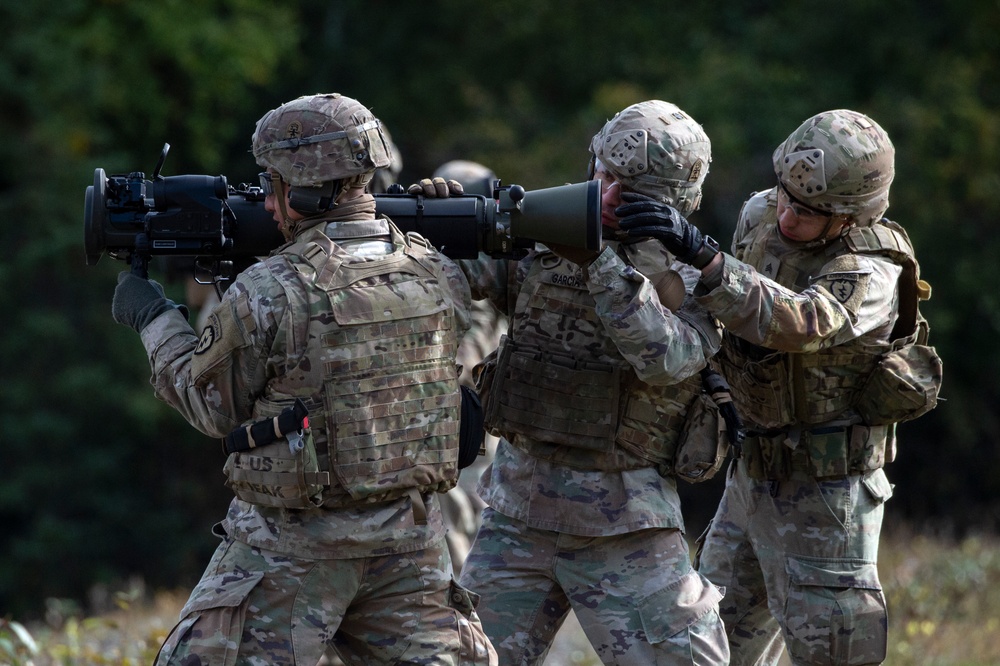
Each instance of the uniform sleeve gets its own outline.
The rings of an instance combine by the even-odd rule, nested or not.
[[[144,329],[142,337],[152,368],[151,382],[157,396],[179,411],[192,426],[210,437],[223,437],[252,416],[254,402],[266,385],[268,358],[277,328],[288,306],[283,291],[262,295],[253,278],[244,273],[232,285],[212,312],[200,338],[182,315],[175,311],[164,314]]]
[[[606,248],[587,268],[587,283],[606,331],[625,360],[630,363],[641,380],[652,385],[667,385],[679,382],[700,371],[720,346],[720,335],[714,320],[703,307],[688,297],[676,313],[664,306],[650,281],[636,269],[626,263],[610,248]]]
[[[724,254],[724,263],[710,287],[698,300],[731,332],[749,342],[774,350],[792,352],[812,352],[841,344],[868,334],[888,334],[897,315],[897,283],[902,268],[886,259],[869,255],[846,254],[835,258],[810,279],[809,286],[800,292],[793,291],[760,274],[750,266]]]
[[[511,301],[511,285],[508,279],[510,268],[510,261],[503,259],[495,259],[481,252],[476,260],[459,260],[458,264],[468,280],[473,300],[487,300],[501,313],[510,314],[510,308],[514,305]]]
[[[458,264],[442,255],[442,260],[443,269],[454,304],[457,340],[461,341],[472,325],[472,307],[469,282],[466,276]]]
[[[766,191],[753,193],[749,199],[742,205],[732,240],[732,254],[738,259],[742,260],[752,231],[768,209],[776,208],[776,187]]]

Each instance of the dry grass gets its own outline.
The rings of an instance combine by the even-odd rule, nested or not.
[[[889,607],[890,619],[888,666],[995,666],[1000,664],[1000,579],[1000,539],[994,536],[968,538],[959,543],[945,543],[940,540],[906,531],[884,535],[881,546],[879,569]],[[574,622],[569,622],[544,666],[582,665],[595,666],[601,663]]]
[[[1000,663],[1000,567],[1000,537],[970,537],[956,544],[902,531],[884,536],[879,566],[890,610],[890,648],[886,664],[893,666],[991,666]],[[126,594],[117,595],[117,611],[94,617],[64,617],[59,628],[43,625],[24,627],[15,622],[0,620],[0,664],[43,666],[136,665],[152,663],[160,644],[175,621],[187,592],[157,594],[153,600],[142,603]],[[592,666],[600,663],[572,617],[559,635],[544,666]]]

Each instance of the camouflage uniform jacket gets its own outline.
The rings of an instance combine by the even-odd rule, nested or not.
[[[211,437],[222,437],[235,428],[255,418],[259,401],[268,395],[269,387],[299,360],[297,346],[286,341],[301,339],[307,329],[308,312],[297,312],[291,305],[304,302],[303,298],[290,299],[274,273],[292,270],[280,247],[274,254],[243,272],[225,293],[201,339],[176,309],[159,317],[141,332],[153,372],[151,381],[158,396],[176,408],[193,426]],[[435,493],[426,494],[427,524],[416,522],[408,496],[382,503],[300,510],[265,507],[234,499],[223,525],[229,535],[242,542],[299,557],[338,559],[416,551],[443,537],[444,527]],[[389,251],[388,226],[384,220],[368,219],[331,222],[324,217],[301,224],[296,239],[320,230],[353,255],[378,256]],[[469,327],[470,313],[468,286],[457,266],[442,255],[437,255],[447,279],[442,293],[454,303],[456,333],[460,338]],[[212,367],[206,367],[199,354],[209,345],[226,345],[229,349],[206,356],[215,356]]]
[[[639,387],[675,385],[697,374],[721,343],[715,321],[688,297],[676,313],[663,306],[651,280],[634,268],[633,263],[658,266],[665,272],[672,265],[672,258],[656,240],[628,245],[628,249],[612,240],[584,272],[570,264],[577,271],[560,297],[578,307],[596,312],[597,326],[583,315],[565,331],[552,318],[547,325],[526,312],[517,312],[518,295],[536,293],[530,280],[567,279],[566,262],[540,244],[520,261],[497,261],[481,256],[479,260],[459,262],[469,279],[474,299],[487,298],[513,321],[528,317],[529,341],[565,345],[566,351],[577,358],[595,354],[627,365]],[[494,462],[481,477],[479,491],[484,501],[496,510],[536,528],[584,536],[607,536],[651,528],[684,528],[674,477],[661,475],[654,463],[633,464],[621,469],[590,468],[568,464],[577,452],[583,460],[586,450],[560,446],[566,457],[530,454],[552,445],[516,435],[513,443],[501,438]],[[538,270],[538,265],[564,268],[547,272]],[[510,330],[527,330],[521,325]]]
[[[750,429],[771,436],[778,431],[819,432],[809,426],[859,423],[851,408],[852,400],[884,350],[897,316],[899,265],[879,254],[852,252],[846,243],[847,230],[841,237],[817,247],[790,243],[780,235],[777,223],[775,189],[755,194],[743,207],[733,243],[735,257],[724,254],[722,266],[704,278],[696,291],[699,301],[727,327],[722,350],[717,359],[733,390],[733,397]],[[869,460],[860,466],[864,469],[881,466],[879,461]],[[885,431],[872,432],[870,439],[885,438]]]

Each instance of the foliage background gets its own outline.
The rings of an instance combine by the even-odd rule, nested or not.
[[[507,182],[535,189],[584,179],[589,139],[616,110],[646,98],[673,100],[702,123],[714,143],[704,208],[691,219],[727,244],[741,203],[752,191],[771,186],[770,153],[803,119],[822,110],[847,107],[868,113],[887,129],[898,150],[889,216],[907,226],[935,297],[923,307],[945,365],[944,403],[927,417],[900,427],[899,459],[888,470],[897,490],[886,519],[944,536],[996,531],[1000,514],[1000,475],[996,333],[1000,327],[996,221],[1000,215],[1000,3],[995,0],[842,0],[836,3],[747,0],[725,3],[659,3],[534,0],[392,2],[385,0],[279,3],[257,0],[63,1],[57,11],[41,3],[0,0],[0,23],[8,27],[0,53],[0,356],[0,616],[42,614],[46,597],[86,601],[88,594],[140,575],[152,588],[193,585],[215,544],[208,530],[227,507],[218,443],[199,435],[152,395],[142,346],[133,332],[112,322],[109,308],[119,264],[107,258],[86,267],[82,245],[82,203],[95,169],[151,172],[164,142],[173,146],[163,173],[226,174],[231,183],[252,180],[257,169],[248,151],[253,124],[265,111],[304,93],[339,91],[365,102],[387,124],[404,158],[402,183],[425,176],[447,158],[486,162]],[[715,483],[684,489],[690,533],[704,525],[721,491]],[[178,285],[167,285],[171,296],[184,297]]]

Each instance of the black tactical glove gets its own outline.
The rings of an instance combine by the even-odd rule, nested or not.
[[[657,238],[680,261],[700,269],[707,265],[718,253],[718,245],[710,236],[704,236],[698,228],[689,222],[674,208],[644,195],[630,192],[622,192],[621,199],[626,203],[616,208],[615,215],[620,218],[619,223],[620,227],[628,236]]]
[[[718,406],[720,413],[726,424],[727,436],[733,449],[740,454],[742,442],[745,437],[745,427],[732,399],[730,387],[722,375],[707,365],[701,372],[702,385],[705,391],[711,396]]]
[[[118,277],[118,284],[115,290],[112,305],[112,314],[115,321],[140,332],[159,315],[174,308],[179,309],[186,318],[188,313],[186,306],[176,304],[165,297],[162,287],[154,281],[141,278],[128,271],[122,271]]]

